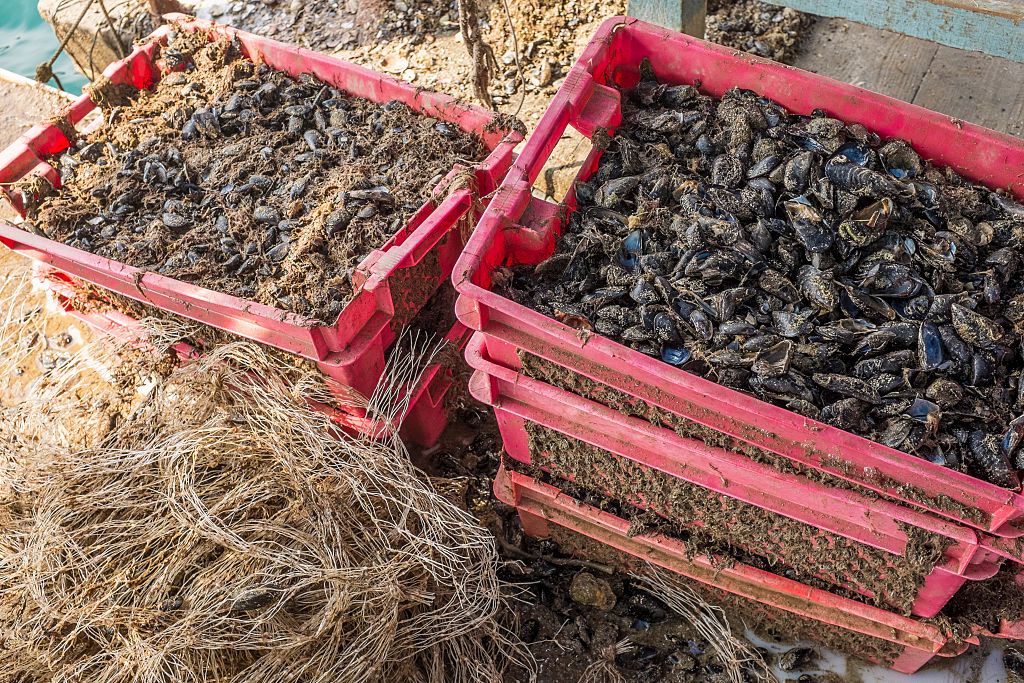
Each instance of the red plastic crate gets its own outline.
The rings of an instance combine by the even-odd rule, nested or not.
[[[906,138],[922,156],[990,186],[1008,188],[1024,199],[1024,141],[843,83],[620,16],[604,23],[577,61],[484,214],[455,269],[453,280],[460,294],[456,312],[467,326],[488,334],[488,349],[495,361],[513,369],[521,367],[518,351],[524,350],[647,403],[819,471],[1002,537],[1024,535],[1024,499],[1017,490],[1008,490],[812,420],[670,366],[596,334],[583,333],[491,291],[495,268],[539,263],[553,252],[558,234],[576,204],[571,190],[561,206],[532,197],[531,187],[568,124],[587,136],[602,128],[612,133],[621,120],[619,88],[637,84],[641,59],[649,56],[658,78],[665,83],[699,83],[703,91],[718,97],[731,87],[748,88],[773,99],[794,112],[808,114],[816,107],[841,120],[860,123],[884,136]],[[584,180],[596,169],[601,150],[593,149],[577,175]]]
[[[405,227],[361,263],[352,280],[358,292],[333,324],[327,325],[279,309],[189,284],[82,251],[0,221],[0,241],[13,249],[97,285],[169,311],[315,361],[325,361],[334,379],[365,394],[375,386],[384,365],[384,353],[401,329],[449,276],[464,244],[463,225],[474,225],[481,202],[485,202],[511,164],[513,147],[522,139],[518,133],[491,129],[495,114],[332,57],[207,22],[174,15],[174,24],[160,27],[127,58],[108,67],[103,74],[111,81],[148,89],[161,77],[156,61],[158,45],[165,44],[171,31],[202,31],[212,37],[236,38],[246,56],[294,76],[307,72],[353,95],[380,103],[396,99],[414,110],[451,123],[480,136],[491,151],[486,159],[472,167],[472,187],[464,187],[446,195],[446,179],[436,187],[433,199],[422,206]],[[41,175],[59,188],[59,174],[45,159],[66,150],[70,144],[57,125],[45,124],[36,126],[0,155],[0,184],[17,210],[23,210],[21,194],[7,186],[31,175]],[[402,288],[395,278],[414,275],[414,270],[433,251],[437,256],[440,272],[429,287]],[[63,116],[66,124],[75,125],[96,107],[87,93],[74,102]]]
[[[925,618],[935,616],[967,581],[983,581],[997,574],[1004,557],[985,543],[974,530],[895,503],[865,497],[858,492],[830,487],[796,474],[782,472],[744,456],[683,437],[638,418],[626,417],[614,410],[500,366],[487,359],[487,338],[476,332],[466,347],[467,362],[475,371],[470,383],[471,394],[478,400],[494,408],[506,453],[514,460],[530,465],[532,461],[526,426],[529,422],[548,428],[640,465],[705,488],[710,493],[735,499],[892,555],[894,562],[906,554],[909,526],[943,537],[951,545],[920,587],[910,613]],[[849,584],[848,588],[873,597],[867,589]],[[646,509],[646,501],[639,499],[624,501]]]
[[[440,363],[434,363],[427,368],[411,393],[409,408],[400,429],[400,435],[405,442],[429,448],[437,442],[448,423],[448,418],[445,400],[453,382],[451,369]],[[108,335],[123,343],[147,345],[147,335],[136,318],[112,309],[84,311],[74,305],[79,298],[74,284],[67,275],[49,268],[35,268],[34,277],[51,295],[61,309],[100,333]],[[383,432],[383,426],[366,418],[363,410],[334,408],[316,403],[315,407],[329,414],[334,422],[349,432],[375,435]],[[458,322],[445,336],[444,340],[462,350],[472,333]],[[201,351],[186,343],[177,343],[172,348],[184,362],[199,358]],[[343,403],[350,396],[346,388],[328,378],[328,386],[334,385]]]
[[[899,673],[914,673],[935,657],[954,657],[980,641],[974,638],[958,643],[952,641],[934,626],[904,617],[817,589],[741,563],[732,563],[723,558],[692,557],[682,543],[659,535],[629,535],[630,524],[625,520],[575,500],[555,487],[541,483],[521,473],[508,471],[502,468],[495,479],[494,490],[498,500],[517,508],[524,531],[530,536],[547,537],[551,522],[642,560],[647,561],[698,582],[802,617],[903,646],[902,653],[888,666]]]

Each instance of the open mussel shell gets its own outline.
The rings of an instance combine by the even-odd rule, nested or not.
[[[840,224],[839,233],[842,238],[859,247],[865,246],[882,235],[885,231],[895,208],[895,204],[890,198],[885,197],[858,210]]]
[[[878,155],[883,165],[890,175],[898,179],[916,178],[924,172],[924,165],[921,159],[907,142],[900,140],[891,140],[882,146],[878,151]]]
[[[789,340],[784,340],[757,354],[752,366],[752,370],[755,374],[770,377],[780,377],[788,374],[793,355],[793,343]]]
[[[941,336],[936,325],[929,322],[923,322],[920,327],[918,342],[918,358],[919,368],[923,370],[934,370],[943,366],[946,362]]]
[[[682,366],[689,362],[693,357],[691,351],[684,347],[667,345],[662,348],[661,355],[661,359],[668,364],[676,366]]]

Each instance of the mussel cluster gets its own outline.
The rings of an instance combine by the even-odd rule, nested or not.
[[[534,267],[519,267],[509,285],[511,297],[571,326],[601,334],[648,355],[807,416],[1005,487],[1016,486],[1018,469],[1024,468],[1024,391],[1021,334],[1024,329],[1023,206],[1002,194],[969,182],[951,170],[931,165],[902,140],[883,140],[863,126],[841,122],[820,111],[798,116],[754,92],[734,88],[717,101],[689,85],[660,85],[645,62],[640,83],[623,100],[623,123],[608,143],[595,174],[575,188],[579,208],[572,215],[553,256]]]
[[[352,96],[305,73],[298,79],[243,57],[237,46],[222,40],[211,43],[183,33],[162,51],[160,62],[168,71],[151,92],[142,91],[106,111],[109,123],[89,138],[80,141],[59,159],[63,188],[30,214],[35,229],[49,237],[105,257],[328,322],[334,321],[352,294],[352,273],[361,260],[401,228],[430,196],[430,192],[458,160],[478,160],[487,153],[482,141],[452,124],[418,114],[397,101],[380,104]]]

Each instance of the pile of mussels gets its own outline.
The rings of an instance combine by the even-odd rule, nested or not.
[[[133,93],[133,98],[107,112],[109,124],[59,157],[63,190],[30,211],[31,226],[45,236],[113,260],[327,322],[334,322],[353,294],[353,272],[365,256],[380,246],[416,213],[435,186],[457,161],[482,159],[487,151],[479,138],[451,124],[417,113],[396,100],[381,104],[350,95],[306,73],[296,78],[245,58],[235,44],[179,32],[161,54],[167,68],[185,68],[167,73],[150,92]]]
[[[605,336],[648,355],[807,416],[1008,488],[1016,484],[1016,470],[1024,468],[1024,384],[1021,380],[1024,324],[1024,205],[967,181],[948,168],[933,167],[902,140],[885,141],[859,124],[847,125],[819,111],[800,117],[754,92],[733,89],[716,101],[689,85],[660,85],[645,66],[643,79],[623,104],[623,120],[591,179],[576,186],[578,204],[553,256],[536,266],[518,269],[509,286],[511,297],[567,324]]]

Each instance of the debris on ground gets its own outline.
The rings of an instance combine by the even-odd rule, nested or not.
[[[784,8],[756,0],[711,0],[708,4],[708,10],[706,34],[708,40],[781,62],[788,62],[794,57],[804,34],[809,30],[814,19],[810,16],[788,7]]]
[[[262,35],[328,52],[336,51],[345,58],[387,72],[428,89],[442,91],[467,100],[475,98],[473,61],[461,39],[458,0],[402,0],[391,3],[372,3],[379,20],[361,23],[356,16],[362,3],[316,3],[275,0],[238,0],[228,3],[196,6],[199,14]],[[627,0],[602,3],[595,0],[528,0],[524,2],[495,2],[480,5],[482,38],[498,62],[490,80],[490,97],[499,110],[511,111],[532,126],[595,29],[608,17],[627,13]],[[707,22],[709,39],[742,50],[783,60],[791,59],[812,19],[807,15],[756,0],[711,0]]]

